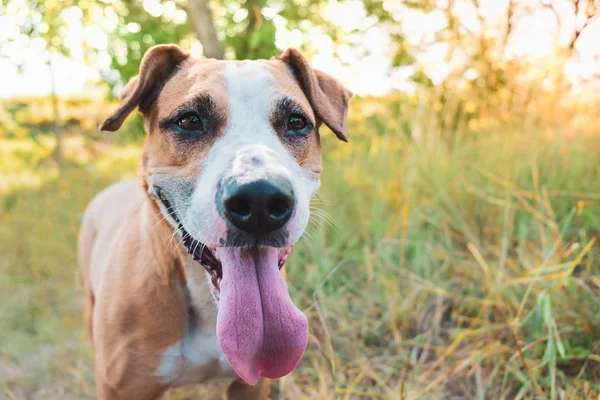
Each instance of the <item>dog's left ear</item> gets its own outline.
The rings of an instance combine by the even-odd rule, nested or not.
[[[130,80],[121,93],[121,106],[116,110],[104,121],[100,124],[99,129],[105,131],[115,131],[119,129],[128,115],[137,107],[143,114],[149,111],[152,104],[156,99],[167,81],[173,74],[181,63],[189,57],[189,53],[184,51],[179,47],[175,45],[158,45],[149,49],[144,56],[141,63],[139,74]]]
[[[287,64],[290,68],[308,99],[318,119],[325,123],[336,135],[341,140],[347,142],[347,137],[344,132],[344,127],[346,119],[348,107],[348,103],[352,95],[351,91],[347,89],[333,77],[327,74],[312,68],[302,54],[297,49],[289,48],[276,58]]]

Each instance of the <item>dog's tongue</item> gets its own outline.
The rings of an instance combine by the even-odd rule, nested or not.
[[[243,380],[250,384],[256,384],[261,377],[272,378],[279,378],[291,372],[299,362],[307,346],[308,332],[308,325],[306,317],[293,303],[288,293],[287,285],[278,268],[278,256],[280,249],[274,248],[217,248],[216,253],[221,262],[223,275],[220,285],[219,305],[217,323],[217,337],[221,348],[232,367]]]

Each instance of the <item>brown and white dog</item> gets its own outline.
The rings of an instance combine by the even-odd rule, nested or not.
[[[115,131],[137,106],[143,115],[147,134],[140,170],[141,181],[124,181],[109,187],[92,200],[85,213],[79,240],[79,261],[83,271],[87,325],[94,344],[96,389],[100,399],[157,399],[170,387],[205,382],[214,378],[231,379],[228,398],[251,399],[268,398],[268,378],[279,378],[294,370],[307,346],[308,328],[306,316],[293,305],[280,269],[309,221],[309,201],[320,185],[321,149],[318,127],[324,122],[341,140],[346,140],[343,130],[351,93],[332,77],[312,68],[298,51],[291,48],[272,60],[238,61],[195,59],[174,44],[152,47],[143,58],[139,74],[124,87],[121,106],[100,125],[102,130]]]

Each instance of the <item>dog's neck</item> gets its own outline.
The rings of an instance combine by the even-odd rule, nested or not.
[[[156,272],[160,276],[163,283],[171,283],[176,280],[184,284],[186,279],[185,268],[187,255],[183,250],[180,244],[180,238],[168,221],[165,220],[154,198],[148,196],[145,200],[140,217],[141,239],[145,241],[154,262],[153,263],[157,270]]]
[[[155,198],[148,196],[145,201],[144,211],[141,219],[142,223],[141,232],[148,232],[145,248],[151,249],[151,256],[154,261],[154,265],[162,283],[168,286],[176,285],[179,293],[183,296],[185,305],[189,312],[193,311],[200,325],[216,324],[216,304],[210,289],[211,282],[203,267],[189,255],[181,242],[181,238],[172,225],[164,219],[157,202]],[[154,279],[153,274],[149,274],[148,279]],[[145,180],[142,187],[147,191]]]

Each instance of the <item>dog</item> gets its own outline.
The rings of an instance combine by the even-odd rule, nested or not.
[[[146,137],[140,164],[140,179],[123,181],[104,190],[91,201],[84,214],[78,246],[86,299],[85,316],[87,329],[93,343],[96,390],[100,399],[148,400],[158,398],[172,387],[204,383],[217,378],[226,380],[228,399],[268,399],[270,379],[283,377],[295,368],[307,347],[308,319],[291,301],[281,267],[309,222],[310,200],[319,187],[322,169],[319,127],[324,123],[340,140],[347,141],[344,129],[351,92],[329,75],[312,68],[298,50],[290,48],[271,60],[231,61],[195,58],[176,45],[160,45],[150,48],[143,57],[138,75],[130,80],[121,93],[121,105],[99,126],[102,131],[117,131],[136,106],[144,118]]]

